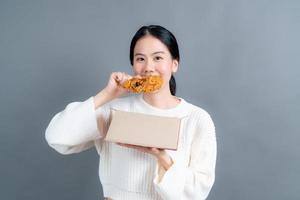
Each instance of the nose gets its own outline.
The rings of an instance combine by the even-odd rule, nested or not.
[[[147,62],[144,68],[144,73],[145,75],[149,75],[153,73],[154,72],[154,68],[155,68],[153,64],[154,63],[148,62]]]

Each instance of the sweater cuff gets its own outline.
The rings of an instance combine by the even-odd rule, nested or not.
[[[170,168],[166,170],[158,163],[156,167],[155,174],[156,174],[154,180],[153,179],[154,186],[156,190],[163,199],[170,200],[177,200],[181,199],[181,195],[182,195],[184,190],[185,178],[187,173],[187,169],[183,166],[183,162],[182,162],[178,159],[175,158],[170,155],[172,157],[173,163]]]

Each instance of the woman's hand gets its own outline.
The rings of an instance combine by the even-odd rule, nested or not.
[[[116,98],[120,96],[122,96],[128,93],[129,91],[121,86],[121,84],[125,82],[127,80],[133,77],[123,72],[113,72],[110,76],[110,78],[108,82],[106,87],[104,89],[107,94],[111,95],[112,98]]]
[[[110,78],[108,82],[106,87],[97,94],[94,96],[94,100],[95,108],[96,109],[102,105],[114,99],[124,95],[130,92],[127,88],[126,90],[123,86],[120,86],[127,80],[132,78],[132,76],[129,75],[123,72],[113,72],[110,76]],[[137,75],[133,77],[136,77],[138,78],[141,76]]]
[[[156,157],[160,165],[162,165],[165,170],[167,170],[172,166],[173,162],[171,158],[168,154],[164,149],[162,149],[151,147],[146,147],[134,145],[129,144],[117,143],[117,144],[121,146],[135,149],[145,153],[148,153]]]

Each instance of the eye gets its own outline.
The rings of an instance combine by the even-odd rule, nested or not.
[[[136,58],[136,61],[144,61],[144,58],[140,57]]]
[[[157,56],[153,59],[158,60],[162,60],[164,58],[160,56]]]

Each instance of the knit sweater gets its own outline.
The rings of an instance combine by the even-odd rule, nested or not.
[[[186,101],[182,97],[180,102],[176,107],[169,109],[162,109],[152,106],[144,100],[142,94],[139,94],[115,99],[95,109],[94,98],[93,96],[82,102],[73,102],[68,104],[65,109],[55,115],[51,120],[45,132],[45,137],[48,144],[58,152],[62,154],[69,154],[81,152],[95,146],[100,158],[99,165],[99,177],[102,184],[104,196],[117,200],[198,200],[205,199],[208,195],[213,185],[215,178],[215,168],[217,149],[214,124],[209,114],[205,110]],[[110,121],[111,109],[162,116],[181,118],[181,123],[177,150],[165,150],[174,162],[167,171],[161,166],[153,155],[130,148],[118,145],[104,140]]]

